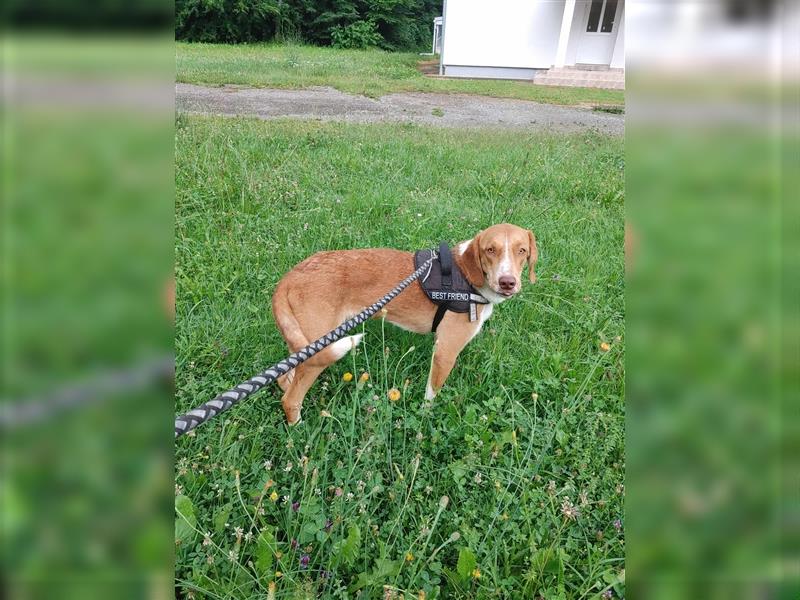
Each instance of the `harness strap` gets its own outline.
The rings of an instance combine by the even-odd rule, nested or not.
[[[452,287],[452,255],[448,244],[444,241],[442,241],[439,246],[439,260],[441,267],[441,282],[444,287]]]
[[[437,308],[432,324],[432,328],[431,330],[434,334],[448,309],[447,304],[443,303],[437,306]]]

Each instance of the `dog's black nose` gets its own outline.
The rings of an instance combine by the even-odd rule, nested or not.
[[[516,285],[516,279],[512,276],[506,276],[508,275],[499,277],[499,285],[502,291],[510,291],[514,289]]]

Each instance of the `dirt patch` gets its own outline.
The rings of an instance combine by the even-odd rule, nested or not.
[[[417,67],[419,71],[423,74],[428,75],[438,75],[439,71],[439,66],[440,64],[438,59],[433,60],[421,60],[417,63]]]
[[[412,123],[443,127],[476,128],[483,127],[571,132],[593,130],[618,136],[624,133],[624,115],[593,111],[589,108],[558,106],[527,101],[461,94],[407,93],[390,94],[377,99],[346,94],[329,87],[318,87],[300,90],[262,89],[234,86],[210,87],[178,83],[176,87],[176,108],[182,112],[236,116],[255,116],[263,119],[278,118],[297,118],[355,122],[359,123],[390,122]]]

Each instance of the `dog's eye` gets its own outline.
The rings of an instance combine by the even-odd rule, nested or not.
[[[494,254],[495,251],[493,247],[490,247],[486,249],[486,252],[489,254]]]
[[[526,254],[526,249],[524,248],[520,248],[519,250],[519,254],[522,255]]]

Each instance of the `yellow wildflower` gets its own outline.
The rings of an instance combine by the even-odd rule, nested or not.
[[[270,495],[270,499],[272,502],[276,502],[278,500],[279,496],[276,491],[273,491]]]
[[[414,556],[413,553],[409,552],[408,551],[405,555],[405,560],[408,562],[410,562],[414,560]]]
[[[600,350],[604,352],[608,352],[609,351],[611,347],[609,343],[605,342],[602,342],[600,345]]]
[[[370,377],[369,373],[365,372],[364,373],[363,372],[359,378],[359,381],[363,383],[364,382],[368,381]]]
[[[279,578],[283,575],[281,571],[276,571],[275,574],[275,578]]]
[[[472,572],[472,576],[474,579],[478,579],[481,577],[481,573],[480,569],[476,567]]]
[[[352,381],[353,379],[353,374],[349,372],[345,372],[343,376],[343,381],[348,382]]]
[[[401,396],[400,392],[397,388],[393,388],[388,391],[388,398],[390,401],[395,402],[399,400]]]
[[[418,594],[418,600],[426,600],[426,593],[424,590],[420,590]]]

